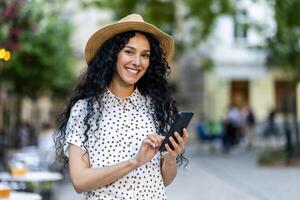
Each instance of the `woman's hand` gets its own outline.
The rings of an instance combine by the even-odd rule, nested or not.
[[[151,160],[159,150],[160,146],[162,142],[162,138],[159,135],[155,134],[151,134],[147,135],[147,138],[142,141],[142,144],[139,151],[134,159],[138,167],[143,165]]]
[[[174,150],[172,150],[170,146],[167,144],[165,144],[165,149],[166,147],[167,152],[164,156],[164,159],[166,159],[166,161],[176,160],[176,157],[184,150],[186,141],[187,141],[189,137],[189,133],[188,132],[184,127],[183,132],[183,136],[181,137],[178,132],[175,132],[175,136],[177,141],[177,144],[173,137],[170,137],[169,140],[174,148]]]
[[[164,144],[167,151],[162,155],[161,165],[161,168],[163,180],[165,186],[169,185],[174,179],[176,177],[177,169],[176,159],[179,154],[184,150],[186,141],[189,137],[189,132],[185,129],[183,129],[183,134],[182,138],[176,131],[175,133],[175,137],[177,141],[177,143],[173,137],[170,137],[169,140],[174,148],[174,150],[172,150],[170,146],[168,144]]]

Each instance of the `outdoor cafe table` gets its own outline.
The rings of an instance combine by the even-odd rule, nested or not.
[[[0,200],[42,200],[41,196],[40,195],[35,193],[21,192],[17,192],[13,191],[13,193],[12,191],[9,198],[0,198]]]
[[[6,172],[1,172],[0,175],[0,179],[1,181],[14,182],[33,183],[36,183],[36,187],[32,190],[36,193],[40,193],[44,188],[44,183],[50,182],[57,181],[61,180],[63,177],[60,173],[56,172],[44,171],[30,171],[25,174],[26,175],[16,176],[12,176],[10,173]]]
[[[63,177],[60,173],[56,172],[44,171],[30,171],[25,174],[26,175],[17,176],[13,176],[7,172],[1,172],[0,175],[0,180],[5,181],[24,182],[49,182],[58,181],[62,179]]]

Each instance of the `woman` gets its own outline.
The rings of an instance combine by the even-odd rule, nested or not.
[[[88,67],[69,102],[60,122],[56,137],[57,148],[64,146],[61,155],[69,165],[71,179],[76,192],[84,192],[85,199],[103,199],[107,200],[114,199],[150,199],[161,200],[166,199],[165,186],[169,185],[176,176],[176,165],[186,161],[182,154],[189,133],[185,130],[183,137],[176,133],[177,144],[173,138],[169,139],[174,147],[174,151],[166,144],[167,151],[162,157],[159,153],[159,148],[165,135],[177,112],[174,100],[171,97],[167,85],[166,76],[170,69],[168,63],[172,58],[174,50],[174,43],[172,38],[151,24],[144,22],[140,15],[132,14],[111,25],[106,26],[95,32],[87,42],[85,55]]]

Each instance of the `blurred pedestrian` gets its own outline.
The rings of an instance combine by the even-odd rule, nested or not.
[[[207,125],[207,120],[205,114],[201,113],[200,112],[198,120],[195,127],[196,128],[195,132],[200,141],[204,141],[207,137],[209,135],[208,132],[207,127],[206,123]]]
[[[275,122],[277,112],[275,108],[271,108],[273,109],[270,109],[270,111],[266,120],[266,126],[264,130],[263,135],[265,137],[275,136],[279,136],[280,135],[279,130]]]
[[[195,131],[198,137],[201,141],[212,141],[218,139],[223,139],[223,131],[221,125],[222,124],[217,121],[211,120],[207,120],[204,114],[200,113],[202,114],[199,114],[199,119],[196,124],[196,131]]]
[[[18,138],[17,145],[18,147],[23,148],[31,145],[31,132],[30,134],[31,130],[30,125],[28,122],[24,121],[25,122],[21,122],[19,128],[18,126],[17,137]]]
[[[242,108],[241,112],[243,120],[243,129],[245,134],[246,144],[247,142],[247,146],[250,150],[253,147],[255,139],[255,125],[256,121],[255,116],[253,112],[253,111],[249,105],[247,105]]]
[[[54,129],[50,122],[44,122],[42,125],[42,129],[39,135],[38,136],[38,147],[39,153],[42,159],[41,159],[43,163],[41,163],[42,166],[46,168],[48,168],[55,160],[55,146],[53,138]]]
[[[169,138],[174,147],[174,151],[166,144],[167,151],[164,155],[159,154],[159,148],[162,143],[162,136],[166,134],[169,125],[173,120],[177,110],[175,103],[170,95],[166,77],[170,70],[169,63],[171,62],[174,50],[174,43],[172,37],[163,32],[151,24],[145,22],[141,16],[136,14],[132,14],[117,22],[106,26],[100,29],[91,36],[86,45],[85,56],[88,67],[69,102],[60,123],[56,137],[58,151],[63,144],[65,149],[61,155],[68,163],[73,186],[77,192],[84,192],[85,199],[152,199],[161,200],[166,199],[165,186],[170,184],[176,176],[176,166],[186,160],[182,153],[189,134],[185,129],[183,137],[176,134],[177,144],[173,138]]]
[[[229,152],[231,148],[238,144],[242,136],[242,116],[240,110],[235,105],[231,105],[228,109],[223,123],[224,131],[224,151],[225,153]]]

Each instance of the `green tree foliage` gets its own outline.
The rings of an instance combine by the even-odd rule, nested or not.
[[[300,6],[300,0],[270,0],[271,4],[274,8],[276,25],[277,27],[276,32],[273,37],[269,38],[268,43],[268,61],[269,65],[283,69],[290,76],[290,80],[296,84],[300,81],[300,14],[299,10]]]
[[[228,14],[233,12],[233,8],[232,1],[228,0],[146,0],[148,1],[140,0],[81,0],[83,6],[97,6],[100,8],[110,8],[114,11],[116,19],[119,19],[131,13],[137,13],[142,14],[146,21],[154,24],[166,32],[173,36],[182,31],[177,23],[181,23],[180,20],[188,21],[189,19],[193,20],[196,24],[194,27],[190,36],[183,36],[186,37],[191,37],[191,44],[184,44],[181,37],[175,37],[177,53],[179,49],[183,50],[187,46],[195,45],[202,40],[207,38],[213,29],[217,17],[223,14]],[[184,9],[183,16],[178,15],[178,11]]]
[[[175,17],[174,10],[175,12],[174,2],[172,1],[150,0],[151,1],[131,0],[81,0],[81,4],[85,7],[92,6],[96,6],[100,8],[106,8],[113,9],[115,19],[118,20],[131,13],[137,13],[142,14],[146,21],[148,21],[160,27],[165,31],[170,34],[174,31],[175,21]]]
[[[232,1],[228,0],[188,0],[184,1],[188,7],[189,11],[189,12],[186,17],[187,18],[191,17],[196,19],[198,26],[194,26],[199,29],[200,29],[200,35],[196,30],[196,32],[201,39],[205,39],[210,34],[213,29],[214,24],[216,20],[220,15],[227,14],[232,14],[234,10],[232,3]]]
[[[0,0],[0,9],[3,10],[3,15],[1,15],[0,24],[1,28],[0,33],[0,47],[4,47],[12,52],[12,57],[10,61],[2,63],[0,71],[0,81],[5,81],[10,83],[17,94],[21,96],[29,96],[35,98],[46,92],[50,93],[55,97],[64,96],[72,84],[74,75],[72,68],[72,52],[70,46],[71,25],[59,12],[58,5],[62,5],[57,1],[51,1],[33,0],[29,1],[25,0]]]
[[[268,64],[272,67],[281,69],[295,86],[297,86],[300,80],[300,14],[299,10],[300,6],[300,0],[269,0],[270,4],[274,8],[276,26],[277,26],[276,32],[273,37],[269,38],[267,47],[268,53]],[[288,157],[288,160],[295,152],[300,157],[300,137],[298,124],[297,107],[297,102],[296,97],[292,97],[286,96],[286,107],[292,107],[293,113],[293,121],[294,121],[296,144],[293,144],[291,134],[291,132],[287,126],[285,131],[287,139],[286,149]],[[288,118],[286,115],[286,123],[288,122]]]

